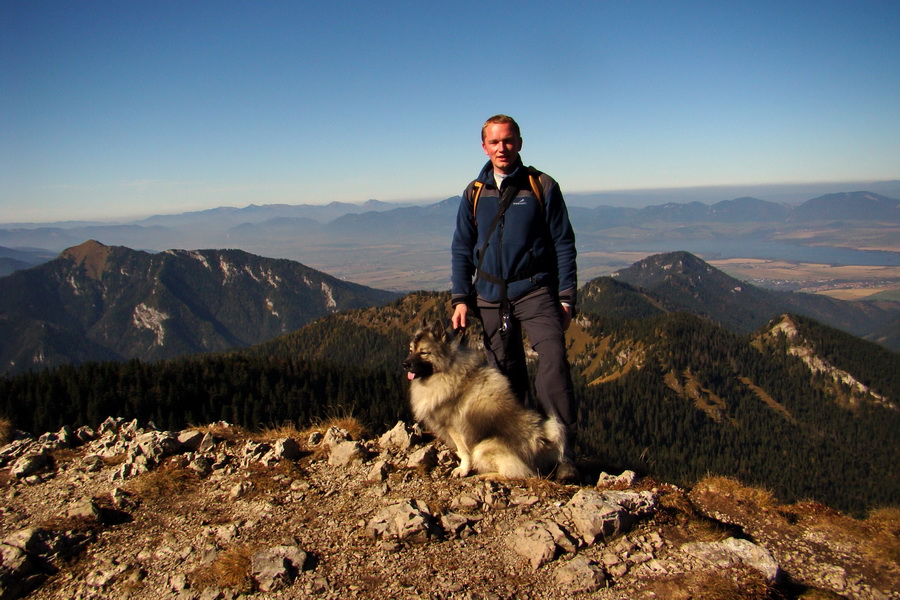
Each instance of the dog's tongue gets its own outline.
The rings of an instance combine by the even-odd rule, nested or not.
[[[414,380],[416,376],[415,373],[411,372],[407,372],[407,376],[410,381]]]

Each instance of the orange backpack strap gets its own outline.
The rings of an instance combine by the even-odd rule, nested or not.
[[[543,212],[544,199],[543,186],[540,180],[541,172],[530,166],[528,175],[530,186]],[[484,184],[476,179],[472,185],[471,199],[473,219],[477,228],[477,206]]]
[[[481,194],[484,184],[479,181],[473,182],[472,204],[472,208],[473,220],[477,228],[477,204]]]
[[[528,175],[531,188],[543,212],[544,200],[544,190],[540,178],[542,173],[533,167],[529,167],[529,173]]]

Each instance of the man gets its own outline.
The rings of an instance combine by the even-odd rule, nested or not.
[[[505,114],[489,118],[482,128],[482,147],[489,160],[475,181],[468,185],[460,205],[452,247],[453,328],[465,328],[474,312],[481,318],[489,361],[508,376],[517,395],[526,403],[530,403],[530,388],[522,337],[523,328],[539,358],[535,382],[536,395],[541,408],[547,415],[555,416],[568,428],[564,457],[555,474],[557,480],[572,481],[580,477],[574,465],[574,439],[577,417],[577,410],[566,353],[565,332],[573,316],[576,297],[576,252],[574,235],[559,186],[551,177],[523,164],[519,154],[523,143],[518,124]]]

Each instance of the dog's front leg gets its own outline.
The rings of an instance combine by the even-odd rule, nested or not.
[[[466,477],[470,474],[472,469],[471,462],[471,453],[462,436],[455,434],[451,431],[450,436],[456,446],[456,451],[460,461],[460,465],[453,470],[451,474],[452,477],[461,478]]]

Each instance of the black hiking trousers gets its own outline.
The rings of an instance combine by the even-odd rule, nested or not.
[[[515,393],[525,405],[537,408],[548,416],[556,416],[566,427],[568,434],[567,453],[574,452],[573,441],[577,426],[578,408],[574,393],[566,351],[565,335],[561,313],[562,308],[555,295],[546,288],[540,288],[510,303],[509,326],[505,332],[501,331],[501,313],[499,303],[491,303],[478,299],[478,308],[484,331],[484,343],[489,363],[499,369],[509,378]],[[538,356],[538,365],[535,377],[535,394],[537,398],[537,407],[533,401],[527,368],[522,331],[526,334],[529,343]]]

